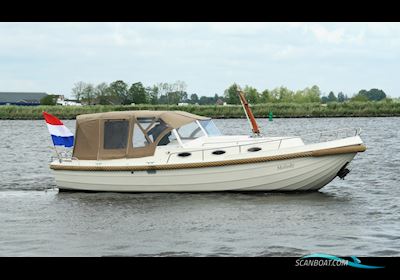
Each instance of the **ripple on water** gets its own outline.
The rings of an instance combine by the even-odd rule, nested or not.
[[[293,247],[281,246],[270,246],[268,249],[254,255],[254,256],[261,257],[284,257],[297,256],[301,256],[305,255],[309,253],[309,251],[302,249]]]
[[[392,250],[389,249],[385,250],[381,250],[373,251],[369,253],[370,256],[385,257],[389,257],[400,256],[400,250]]]

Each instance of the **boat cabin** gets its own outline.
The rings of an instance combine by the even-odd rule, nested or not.
[[[126,158],[136,158],[150,156],[154,155],[157,146],[173,145],[174,144],[183,146],[187,142],[203,136],[216,136],[221,135],[218,129],[210,118],[204,117],[181,111],[123,111],[119,112],[111,112],[91,114],[79,115],[76,120],[75,142],[73,152],[73,157],[83,160],[96,160]]]

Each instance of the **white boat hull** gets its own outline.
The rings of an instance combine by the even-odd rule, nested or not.
[[[158,170],[138,171],[86,171],[64,170],[54,170],[56,183],[60,190],[99,191],[124,192],[202,192],[227,191],[307,191],[320,189],[334,179],[341,168],[353,159],[356,153],[348,153],[314,157],[305,157],[245,164],[240,164],[212,167]]]

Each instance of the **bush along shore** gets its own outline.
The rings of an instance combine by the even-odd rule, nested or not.
[[[5,120],[26,120],[43,119],[42,112],[45,111],[62,119],[75,119],[77,115],[113,111],[142,110],[180,110],[203,116],[208,116],[214,118],[244,118],[245,114],[241,105],[230,105],[226,106],[218,105],[189,105],[185,106],[169,105],[133,105],[135,106],[123,105],[114,106],[108,105],[74,106],[61,106],[0,106],[0,119]],[[333,102],[325,105],[318,103],[304,103],[300,104],[294,103],[281,103],[259,104],[251,106],[251,107],[256,118],[267,118],[272,111],[273,117],[280,118],[319,117],[381,117],[400,116],[400,103],[383,101],[375,102],[369,102],[349,102],[339,103]]]

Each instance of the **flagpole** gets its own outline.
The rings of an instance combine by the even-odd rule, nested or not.
[[[57,150],[55,144],[54,146],[54,142],[53,145],[55,151],[57,155],[57,157],[60,163],[61,163],[61,159],[59,154]]]
[[[63,126],[65,125],[56,117],[51,115],[46,112],[42,112],[45,120],[46,122],[51,136],[53,137],[52,131],[53,130],[49,128],[49,125],[54,125],[58,126],[60,125],[64,127],[64,131],[65,130],[67,130],[72,136],[72,133],[68,130],[69,129]],[[60,154],[57,150],[57,148],[54,139],[52,139],[54,150],[55,151],[59,162],[61,163],[62,160]],[[57,137],[57,130],[55,134]],[[65,142],[64,145],[66,148]],[[63,133],[59,134],[62,135],[62,134]]]

